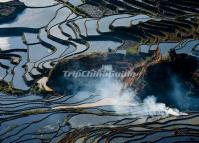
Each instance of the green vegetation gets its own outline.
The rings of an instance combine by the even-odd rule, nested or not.
[[[39,88],[37,85],[35,85],[28,91],[24,91],[16,89],[15,90],[12,86],[12,83],[11,82],[7,83],[3,82],[0,82],[0,92],[13,95],[23,95],[29,93],[29,92],[33,94],[43,95],[47,95],[51,92],[49,92],[44,89]]]
[[[194,83],[198,86],[199,86],[199,72],[195,72],[193,75],[192,79]]]
[[[30,93],[34,94],[43,95],[49,95],[47,94],[51,93],[53,92],[47,91],[43,88],[41,88],[36,84],[30,89]]]
[[[138,54],[138,45],[136,45],[132,47],[127,49],[127,54],[131,55],[136,54]]]
[[[15,89],[12,88],[12,86],[11,82],[6,83],[4,82],[0,82],[0,91],[4,93],[10,94],[14,94],[19,95],[24,94],[24,91],[19,90]]]
[[[49,110],[45,109],[31,109],[33,110],[22,111],[21,114],[25,116],[37,114],[39,114],[45,113]]]
[[[77,7],[76,7],[71,4],[67,2],[65,2],[64,5],[70,9],[71,9],[73,13],[75,13],[84,17],[87,17],[89,15],[87,14],[81,10]]]
[[[21,37],[23,42],[26,43],[25,35],[21,35],[23,36]]]
[[[9,14],[7,13],[0,13],[0,17],[7,16]]]

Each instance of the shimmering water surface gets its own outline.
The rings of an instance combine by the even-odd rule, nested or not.
[[[136,56],[144,57],[148,58],[152,55],[159,49],[161,57],[168,57],[170,49],[176,49],[176,54],[188,54],[198,59],[199,53],[199,39],[193,37],[197,35],[197,24],[194,16],[189,19],[175,19],[175,16],[184,15],[188,11],[189,14],[194,14],[199,12],[193,1],[189,2],[183,0],[183,3],[176,1],[177,4],[172,9],[173,4],[169,1],[163,1],[159,3],[155,6],[147,1],[142,1],[138,0],[134,1],[126,0],[115,1],[105,0],[88,1],[78,0],[63,0],[62,2],[53,0],[18,0],[26,4],[26,9],[22,12],[18,14],[14,20],[0,24],[0,81],[8,85],[8,91],[13,90],[26,92],[26,95],[0,93],[0,143],[16,143],[20,142],[29,143],[56,142],[65,137],[65,142],[122,142],[126,141],[133,142],[144,142],[153,141],[161,142],[188,141],[192,140],[196,142],[199,141],[198,134],[199,115],[198,110],[198,97],[189,96],[190,93],[182,89],[178,82],[174,82],[174,90],[170,96],[172,101],[176,103],[173,105],[162,102],[158,102],[154,96],[148,95],[142,100],[136,97],[137,93],[133,90],[124,88],[123,83],[115,79],[106,80],[102,79],[92,82],[88,79],[84,84],[88,85],[89,89],[77,90],[75,94],[48,94],[42,95],[34,94],[29,90],[37,83],[42,87],[52,90],[46,85],[48,74],[56,65],[61,60],[75,58],[80,55],[98,54],[105,53],[127,53],[129,48],[135,47]],[[99,9],[104,15],[97,18],[92,18],[93,9],[89,5],[100,6]],[[64,84],[59,88],[64,88],[68,86],[74,87],[74,84],[81,84],[75,81],[70,85],[65,84],[64,75],[59,75],[59,82]],[[85,2],[88,13],[77,10],[78,6],[83,6]],[[186,11],[182,10],[184,3],[187,6]],[[159,4],[163,10],[156,9]],[[0,2],[6,2],[11,0],[0,0]],[[175,131],[176,126],[180,131]]]

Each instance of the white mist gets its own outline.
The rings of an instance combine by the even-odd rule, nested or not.
[[[102,100],[109,99],[109,103],[117,114],[130,114],[135,117],[148,116],[166,116],[172,115],[174,116],[185,115],[187,114],[181,112],[177,109],[170,108],[168,107],[163,103],[158,103],[156,102],[156,98],[154,96],[150,96],[145,99],[142,102],[133,90],[129,88],[124,88],[123,84],[120,80],[111,78],[104,78],[106,79],[101,79],[97,81],[96,82],[93,91],[96,95],[100,96]]]

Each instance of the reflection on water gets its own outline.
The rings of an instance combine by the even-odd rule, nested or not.
[[[0,4],[2,2],[8,2],[13,0],[0,0]]]
[[[26,49],[26,45],[24,44],[23,43],[21,39],[21,37],[17,36],[13,36],[15,37],[0,37],[0,49],[4,51],[4,50],[15,49]]]
[[[89,87],[82,90],[77,89],[77,94],[71,95],[50,95],[42,96],[29,94],[28,96],[13,96],[0,94],[0,143],[17,142],[29,142],[33,143],[48,142],[55,142],[67,134],[68,140],[73,137],[69,133],[77,133],[75,140],[80,136],[83,138],[95,137],[94,138],[110,138],[114,139],[114,136],[121,136],[120,133],[135,136],[138,142],[140,136],[143,140],[149,140],[147,135],[151,136],[150,139],[160,138],[164,134],[173,136],[175,132],[170,132],[173,128],[171,124],[184,129],[184,124],[191,129],[192,128],[199,130],[198,124],[199,114],[194,115],[194,119],[190,121],[191,117],[191,113],[187,115],[178,111],[177,109],[195,109],[198,111],[199,98],[187,96],[185,89],[181,86],[177,80],[172,81],[173,84],[170,96],[170,101],[166,97],[162,98],[163,102],[156,103],[156,97],[147,94],[143,101],[139,99],[135,91],[131,89],[125,89],[123,84],[116,80],[104,79],[94,81],[86,80],[86,85]],[[84,53],[102,53],[113,52],[120,48],[126,41],[111,36],[122,37],[123,32],[133,36],[133,28],[128,31],[121,31],[121,34],[117,32],[117,27],[126,27],[138,25],[141,33],[146,31],[147,37],[163,32],[158,28],[170,26],[170,24],[160,23],[155,23],[160,19],[141,14],[136,16],[128,14],[119,14],[124,9],[118,9],[117,15],[106,16],[99,20],[94,18],[82,17],[73,13],[63,4],[54,5],[58,3],[56,0],[20,0],[28,7],[12,21],[0,25],[0,30],[16,29],[16,34],[13,30],[12,33],[17,35],[18,31],[27,32],[24,37],[27,42],[26,46],[20,36],[6,37],[0,37],[0,50],[21,49],[27,49],[27,51],[9,51],[10,54],[15,54],[20,57],[20,61],[15,65],[11,65],[9,70],[2,68],[0,71],[0,81],[8,73],[9,80],[13,88],[27,90],[31,88],[26,84],[26,80],[33,79],[37,82],[37,77],[40,73],[47,76],[47,69],[53,68],[51,64],[72,54],[84,51],[86,46],[82,43],[88,44],[89,49]],[[168,55],[171,48],[175,48],[179,43],[153,43],[157,45],[142,45],[139,52],[148,54],[159,47],[161,55]],[[190,53],[195,45],[195,52],[199,51],[198,40],[179,47],[176,53]],[[46,85],[48,78],[45,77],[38,80],[38,84],[49,90],[52,90]],[[182,25],[178,27],[178,21],[170,27],[176,27],[176,31],[185,30],[184,26],[186,22],[182,20]],[[82,4],[84,0],[62,0],[68,2],[75,6]],[[153,126],[148,121],[149,118],[154,121],[158,118],[164,118],[169,122],[154,122]],[[81,83],[76,81],[69,85],[75,90],[76,85]],[[11,64],[9,60],[3,59],[0,63],[8,65],[5,61]],[[181,122],[182,115],[186,115],[187,120]],[[147,129],[143,124],[140,128],[141,123],[147,122]],[[13,0],[0,0],[0,2],[7,2]],[[25,74],[30,75],[29,79],[24,77]],[[166,105],[167,101],[176,103]],[[97,132],[88,130],[90,128],[94,128]],[[61,24],[65,25],[62,30],[59,26]],[[56,84],[60,83],[64,80],[59,80]],[[162,124],[165,128],[165,132],[163,132]],[[153,85],[156,80],[151,80]],[[84,134],[79,131],[84,129]],[[124,142],[124,140],[120,141],[116,140],[116,142]],[[161,88],[163,84],[158,83]],[[156,85],[154,90],[159,88]],[[104,133],[102,128],[106,128]],[[134,132],[137,128],[138,133]],[[144,23],[150,20],[150,23]],[[152,27],[149,31],[148,27]],[[119,127],[117,131],[116,125]],[[75,18],[74,21],[71,17]]]
[[[9,37],[2,37],[4,38],[0,38],[0,46],[1,50],[8,50],[10,46],[9,41]]]
[[[23,2],[26,6],[31,7],[43,7],[52,6],[56,4],[57,4],[57,2],[53,0],[41,0],[43,1],[39,0],[20,0],[20,2]]]
[[[11,24],[10,22],[0,25],[0,28],[10,28],[21,27],[32,28],[36,28],[34,29],[40,28],[47,25],[54,16],[57,10],[58,9],[62,6],[60,5],[55,6],[46,8],[29,8],[25,9]]]

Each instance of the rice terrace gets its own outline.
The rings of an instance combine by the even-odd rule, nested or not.
[[[0,0],[0,143],[154,143],[199,143],[199,1],[195,0]]]

